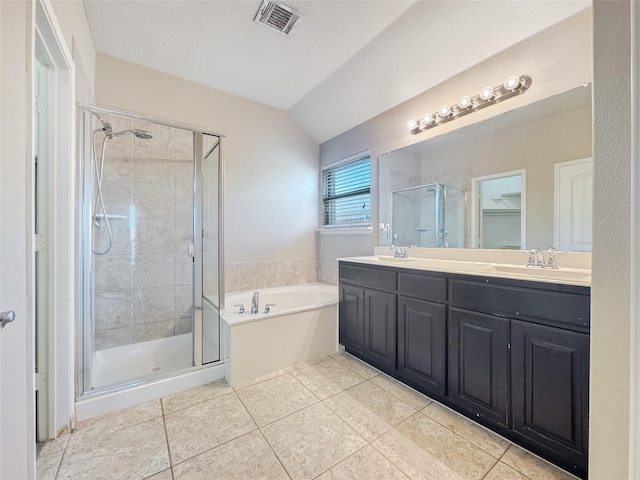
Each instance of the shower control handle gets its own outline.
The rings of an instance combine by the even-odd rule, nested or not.
[[[12,311],[6,311],[4,312],[0,312],[0,330],[4,328],[6,324],[13,322],[15,319],[15,313]]]

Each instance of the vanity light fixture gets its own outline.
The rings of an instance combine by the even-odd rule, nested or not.
[[[425,125],[430,125],[434,120],[434,116],[430,113],[428,113],[424,115],[422,119],[422,123]]]
[[[481,90],[479,95],[482,100],[486,101],[490,100],[495,97],[495,90],[493,87],[487,86]]]
[[[501,101],[523,93],[531,86],[532,81],[531,77],[524,75],[511,75],[505,79],[504,83],[495,87],[488,86],[483,88],[478,95],[473,97],[465,96],[461,97],[456,105],[443,105],[436,114],[428,113],[418,120],[411,120],[407,123],[407,127],[412,134],[416,134],[446,122]]]
[[[448,105],[444,105],[439,109],[438,116],[441,118],[445,118],[449,117],[452,113],[451,107]]]
[[[458,104],[459,109],[464,110],[472,107],[473,103],[470,96],[464,96],[459,99]]]

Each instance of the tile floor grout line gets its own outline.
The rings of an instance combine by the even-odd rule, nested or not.
[[[488,470],[479,480],[485,480],[486,478],[489,474],[495,467],[500,461],[498,458],[491,466]]]
[[[441,422],[425,413],[424,412],[426,408],[417,412],[441,426],[450,432],[481,450],[489,455],[494,458],[496,458],[495,455],[488,451],[484,448],[472,441],[466,438],[459,433],[449,427]],[[487,432],[491,433],[492,435],[496,435],[508,442],[509,444],[497,459],[499,461],[505,453],[510,447],[511,442],[506,439],[498,434],[487,429]],[[460,414],[453,412],[460,417],[465,420],[469,420],[467,418]],[[444,406],[435,400],[434,402],[441,406]],[[478,426],[479,424],[474,424],[474,426]]]
[[[364,377],[368,380],[377,376],[381,375],[383,372],[379,370],[378,370],[362,361],[363,365],[363,368],[367,369],[367,367],[368,367],[372,369],[377,373],[368,378]],[[355,370],[355,369],[348,365],[348,363],[344,363],[336,359],[341,356],[339,355],[335,356],[337,357],[330,357],[333,359],[337,362],[349,369],[355,373],[361,376],[363,376]],[[351,357],[355,359],[358,357]]]
[[[322,401],[317,394],[316,394],[308,387],[294,375],[290,374],[292,378],[296,381],[304,388],[313,395],[315,396],[318,401]]]
[[[258,430],[260,434],[265,441],[269,448],[272,452],[282,467],[285,473],[289,478],[291,480],[292,478],[291,474],[289,473],[280,457],[277,453],[273,447],[260,427],[258,427]]]
[[[405,387],[427,399],[430,402],[420,409],[421,410],[425,408],[434,401],[433,399],[413,388],[394,379],[382,371],[381,374],[371,378],[372,379],[368,379],[377,386],[393,396],[403,401],[405,401],[394,393],[379,385],[375,384],[373,381],[373,379],[384,377],[383,376],[396,383],[401,387]]]
[[[269,426],[274,424],[275,423],[280,421],[304,410],[314,406],[318,404],[318,403],[322,403],[322,400],[318,399],[316,399],[313,403],[305,406],[295,411],[289,413],[277,419],[271,421],[262,425],[258,425],[258,428],[261,429]]]
[[[369,445],[377,452],[392,465],[399,471],[408,479],[410,480],[411,478],[410,476],[395,463],[389,458],[373,444],[373,442]],[[387,433],[391,432],[391,431],[396,429],[396,427],[395,427],[388,431]]]
[[[162,418],[163,426],[165,434],[165,441],[167,449],[167,453],[169,462],[169,468],[171,471],[172,480],[174,476],[173,471],[173,463],[171,453],[171,449],[169,441],[169,436],[166,423],[166,417],[164,409],[164,405],[161,397],[160,401],[162,414]]]
[[[257,427],[249,431],[231,439],[221,443],[213,447],[207,449],[191,457],[182,460],[171,466],[172,472],[174,467],[181,465],[186,462],[194,459],[203,455],[204,454],[212,451],[228,444],[232,442],[250,434],[260,429]]]
[[[69,437],[66,442],[58,463],[54,477],[54,480],[56,480],[60,472],[61,465],[67,451],[71,435],[71,433],[69,433]],[[36,477],[37,475],[37,470],[36,472]]]
[[[261,384],[280,377],[290,373],[288,368],[286,369],[280,370],[251,381],[244,382],[238,386],[234,387],[230,387],[236,392]],[[270,377],[268,378],[264,378],[265,377]],[[260,380],[263,378],[264,380]]]
[[[337,466],[346,461],[361,451],[371,445],[369,443],[368,441],[367,443],[353,452],[343,459],[339,461],[336,463],[312,478],[312,480],[314,480],[318,478]]]
[[[373,440],[369,441],[360,433],[356,431],[366,442],[370,444],[387,433],[394,428],[402,423],[408,418],[419,412],[414,409],[411,406],[407,405],[408,407],[413,409],[414,411],[411,415],[407,417],[402,419],[395,424],[386,423],[391,426],[386,431],[381,434],[376,436]],[[322,402],[334,413],[348,425],[355,430],[355,429],[347,419],[323,400]],[[328,400],[334,398],[340,394],[345,392],[348,390],[343,390],[345,391],[339,393],[324,400]],[[398,399],[398,401],[403,402]]]
[[[213,397],[209,398],[205,400],[198,401],[192,404],[185,407],[179,408],[166,413],[163,415],[171,415],[178,412],[194,407],[198,405],[201,405],[208,402],[219,399],[224,396],[229,395],[236,392],[232,390],[231,392],[219,394]],[[180,391],[176,393],[181,393]],[[168,398],[167,396],[163,398]],[[209,382],[212,383],[214,382]],[[209,384],[204,384],[207,385]],[[231,388],[233,387],[228,387]]]
[[[260,429],[260,426],[254,417],[249,410],[240,396],[235,392],[234,392],[240,403],[243,407],[253,422],[257,429]]]

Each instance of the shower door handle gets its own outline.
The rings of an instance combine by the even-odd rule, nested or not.
[[[15,319],[15,313],[12,311],[6,311],[4,312],[0,312],[0,330],[4,328],[6,324],[13,322]]]

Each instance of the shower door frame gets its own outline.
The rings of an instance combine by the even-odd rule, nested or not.
[[[219,138],[218,148],[219,152],[217,196],[218,194],[218,273],[219,312],[224,309],[224,237],[223,233],[224,217],[224,141],[225,135],[195,126],[106,107],[77,103],[78,133],[78,147],[77,222],[78,228],[77,249],[80,253],[77,264],[77,291],[82,292],[78,297],[76,330],[77,336],[75,362],[75,400],[87,399],[154,382],[197,370],[214,367],[223,363],[221,343],[221,338],[218,339],[220,356],[218,361],[203,364],[203,240],[203,183],[202,179],[203,151],[203,134]],[[122,384],[91,390],[92,335],[93,331],[92,270],[91,234],[87,224],[91,212],[93,187],[92,166],[86,162],[86,154],[92,155],[90,141],[88,146],[85,132],[94,130],[85,125],[85,112],[117,115],[172,128],[176,128],[192,132],[194,144],[193,155],[194,180],[193,185],[193,242],[195,249],[192,290],[193,319],[192,340],[193,344],[192,355],[193,365],[188,368],[132,380]]]
[[[394,190],[391,193],[390,209],[391,213],[390,217],[391,221],[392,245],[395,245],[393,237],[394,207],[395,202],[394,195],[396,193],[400,193],[430,187],[439,187],[435,189],[435,221],[434,221],[436,228],[435,239],[435,243],[440,244],[433,248],[441,248],[444,243],[443,239],[440,235],[440,221],[442,220],[444,231],[444,221],[445,217],[443,211],[441,215],[440,208],[442,200],[440,197],[441,189],[443,194],[445,185],[436,182],[434,183],[426,184]],[[413,245],[400,245],[403,246],[415,246]],[[416,246],[420,247],[422,246],[418,245]]]

